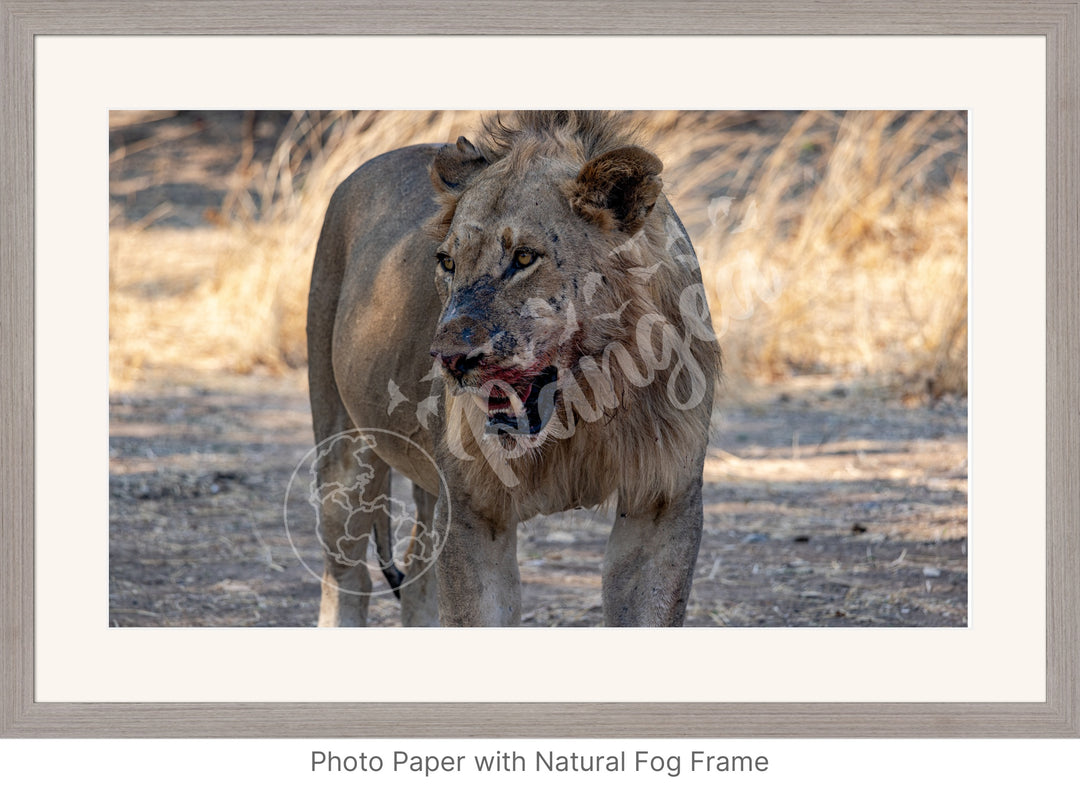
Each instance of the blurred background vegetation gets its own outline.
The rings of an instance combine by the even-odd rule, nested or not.
[[[631,112],[647,144],[663,159],[665,190],[695,241],[731,386],[809,373],[882,382],[911,402],[967,393],[967,114],[949,111]],[[314,249],[330,194],[351,171],[375,155],[410,143],[451,141],[478,129],[479,111],[257,112],[253,111],[113,111],[110,122],[110,385],[118,391],[180,371],[281,372],[305,367],[305,310]]]

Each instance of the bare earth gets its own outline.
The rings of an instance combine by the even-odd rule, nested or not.
[[[705,471],[705,532],[686,622],[688,626],[963,626],[967,619],[967,401],[943,399],[934,406],[907,408],[884,391],[807,377],[721,399]],[[179,375],[111,397],[110,482],[110,623],[116,626],[311,626],[317,616],[321,554],[313,527],[284,529],[283,507],[290,476],[313,445],[303,372],[282,377],[196,374]],[[534,626],[596,626],[601,623],[600,566],[610,519],[594,511],[577,511],[528,521],[519,534],[524,624]],[[398,624],[395,598],[384,593],[372,599],[371,624],[383,626]],[[408,501],[408,483],[398,477],[394,494]]]

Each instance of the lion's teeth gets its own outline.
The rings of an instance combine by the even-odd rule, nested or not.
[[[493,411],[502,414],[521,414],[525,412],[525,403],[531,391],[531,385],[527,391],[524,399],[512,388],[508,389],[498,388],[486,389],[480,392],[472,391],[466,392],[475,402],[482,412],[489,413]],[[493,409],[491,405],[492,400],[499,406],[503,406],[506,408]]]

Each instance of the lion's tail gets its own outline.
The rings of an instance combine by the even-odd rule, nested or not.
[[[400,588],[404,578],[404,573],[396,566],[393,556],[393,520],[383,522],[376,522],[373,529],[376,553],[381,570],[395,597],[400,601]],[[387,476],[385,489],[382,496],[385,504],[390,505],[390,486],[392,478],[392,472]]]

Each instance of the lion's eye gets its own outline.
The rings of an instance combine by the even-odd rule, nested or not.
[[[437,258],[439,266],[447,273],[453,273],[455,268],[455,262],[449,255],[442,253],[437,253]]]
[[[525,249],[518,249],[514,255],[514,265],[518,268],[526,268],[534,264],[537,258],[537,254],[531,250]]]

